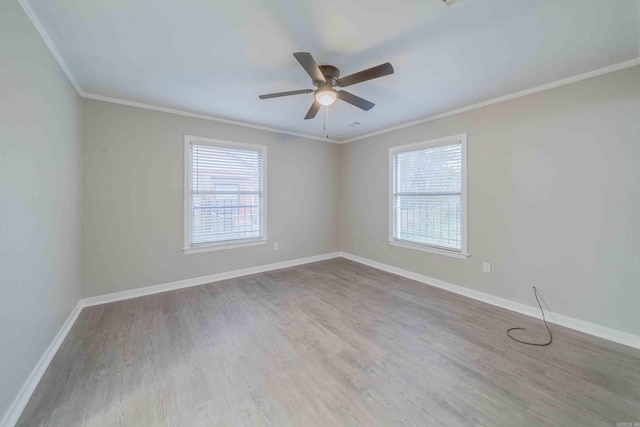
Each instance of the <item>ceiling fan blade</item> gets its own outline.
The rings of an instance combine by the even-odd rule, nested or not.
[[[368,111],[376,105],[371,102],[350,93],[346,91],[338,91],[337,97],[342,100],[366,111]]]
[[[346,87],[355,84],[392,74],[395,72],[391,64],[387,62],[383,64],[352,74],[337,80],[336,85],[342,87]]]
[[[299,90],[284,92],[267,94],[258,96],[261,99],[267,99],[286,96],[301,94],[304,94],[313,92],[315,90],[309,89],[305,89],[303,90]]]
[[[312,104],[307,113],[304,119],[306,120],[315,118],[316,114],[317,114],[321,107],[321,104],[317,101],[314,100],[313,104]]]
[[[298,61],[308,74],[314,82],[325,82],[325,78],[320,69],[318,65],[310,53],[304,52],[297,52],[292,54]]]

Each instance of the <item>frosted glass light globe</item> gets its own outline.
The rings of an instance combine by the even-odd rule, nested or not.
[[[316,101],[322,105],[326,106],[330,105],[336,101],[337,95],[336,91],[329,89],[323,89],[325,90],[320,90],[316,92],[315,97]]]

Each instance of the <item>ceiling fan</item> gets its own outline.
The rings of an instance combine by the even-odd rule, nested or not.
[[[375,104],[343,90],[335,90],[334,87],[345,87],[395,73],[392,66],[389,62],[340,78],[339,68],[329,65],[318,65],[310,53],[304,52],[297,52],[292,54],[311,78],[313,84],[317,89],[306,89],[284,92],[260,95],[259,99],[266,99],[300,94],[313,93],[315,100],[305,116],[305,120],[314,118],[321,107],[333,104],[337,98],[366,111],[370,110]]]

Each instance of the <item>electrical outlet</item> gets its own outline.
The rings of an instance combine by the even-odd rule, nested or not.
[[[482,265],[482,269],[484,273],[486,273],[490,274],[492,271],[491,263],[487,262],[483,262]]]
[[[276,250],[280,249],[279,248],[279,246],[278,242],[275,242],[273,245],[273,249]]]

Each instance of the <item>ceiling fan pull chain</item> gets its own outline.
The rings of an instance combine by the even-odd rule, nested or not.
[[[326,132],[328,117],[328,107],[325,107],[324,124],[323,130],[324,129]]]
[[[329,139],[328,133],[327,130],[328,121],[329,113],[329,108],[327,105],[325,108],[324,128],[324,129],[326,133],[326,138]]]

